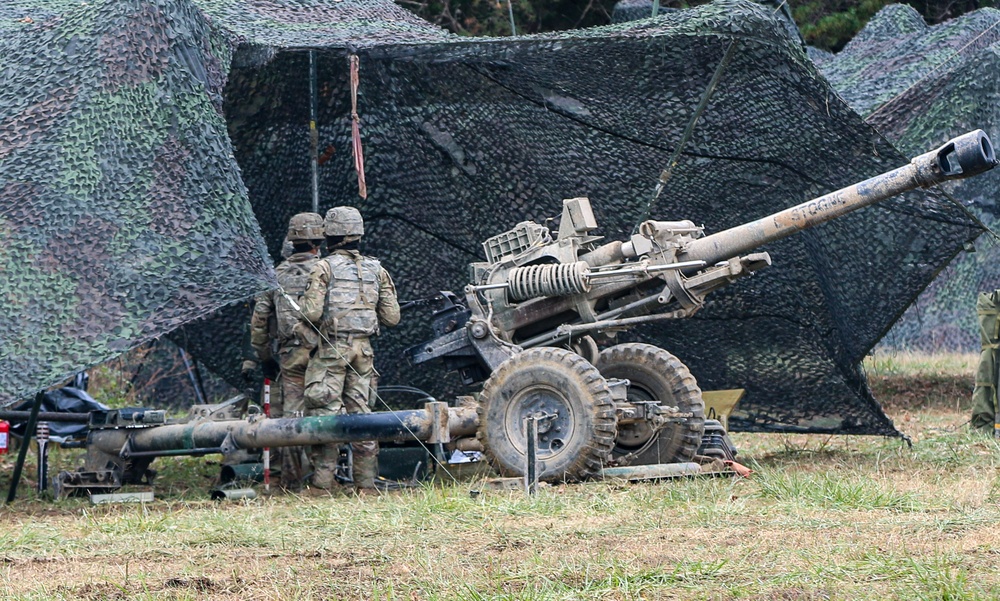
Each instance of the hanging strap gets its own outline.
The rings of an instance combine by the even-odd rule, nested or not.
[[[355,167],[358,179],[359,193],[360,197],[366,199],[367,193],[364,170],[364,162],[363,153],[360,135],[360,120],[357,111],[357,95],[359,84],[359,56],[351,54],[350,57],[350,70],[352,135],[352,150],[354,158]]]

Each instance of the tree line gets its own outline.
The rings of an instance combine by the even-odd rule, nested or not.
[[[511,13],[517,34],[527,34],[609,24],[616,0],[395,0],[401,5],[431,22],[446,28],[459,35],[478,36],[506,36],[511,34]],[[893,2],[884,0],[788,0],[788,6],[807,44],[826,50],[839,51],[881,8]],[[929,24],[935,24],[979,8],[994,7],[997,0],[912,0],[905,3],[916,9]],[[661,7],[686,8],[706,3],[702,0],[660,0]]]

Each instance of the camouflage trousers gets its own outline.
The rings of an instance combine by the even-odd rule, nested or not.
[[[281,373],[276,386],[272,385],[271,396],[271,416],[275,418],[288,417],[297,417],[305,415],[304,387],[306,369],[309,361],[309,351],[299,346],[288,346],[278,350],[278,361],[281,369]],[[273,464],[280,465],[282,487],[295,490],[301,487],[304,479],[311,470],[311,465],[306,447],[287,447],[271,450]]]
[[[976,376],[972,407],[971,427],[985,434],[994,435],[995,424],[1000,422],[1000,410],[997,392],[998,382],[998,359],[1000,344],[1000,290],[984,292],[978,295],[976,309],[980,330],[982,350]]]
[[[331,337],[332,344],[322,343],[310,360],[305,375],[305,406],[307,415],[328,415],[366,413],[371,412],[369,401],[374,375],[374,354],[368,337],[349,338],[341,337]],[[333,486],[340,444],[313,445],[311,456],[314,468],[313,485],[322,488],[329,488]],[[378,448],[377,441],[352,442],[355,470],[355,485],[361,477],[368,482],[372,479]]]
[[[993,435],[998,416],[997,407],[996,357],[997,353],[994,349],[984,349],[981,354],[980,361],[978,366],[972,400],[972,413],[970,427],[985,434]]]

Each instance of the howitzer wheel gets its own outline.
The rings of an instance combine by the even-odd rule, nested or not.
[[[532,415],[538,417],[549,416],[538,421],[537,472],[540,480],[552,482],[575,481],[598,475],[614,445],[616,422],[614,403],[606,381],[594,366],[578,355],[565,349],[541,347],[527,350],[503,362],[485,383],[480,399],[478,435],[489,463],[505,477],[524,476],[526,467],[527,443],[525,418]]]
[[[676,406],[680,412],[695,414],[684,423],[669,424],[656,432],[644,423],[619,425],[612,458],[621,458],[626,464],[641,465],[690,461],[697,453],[704,429],[704,405],[700,388],[687,367],[673,355],[656,346],[639,343],[627,343],[613,346],[601,352],[596,365],[605,378],[629,379],[628,401],[658,401],[665,406]]]

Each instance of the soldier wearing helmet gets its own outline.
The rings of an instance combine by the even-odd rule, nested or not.
[[[352,207],[336,207],[327,212],[324,222],[329,255],[318,262],[312,270],[302,304],[303,314],[323,335],[309,362],[305,377],[305,404],[309,415],[370,412],[369,401],[375,373],[370,337],[378,334],[380,325],[394,326],[400,321],[400,311],[393,282],[378,260],[360,254],[357,244],[364,232],[363,220],[358,210]],[[373,489],[377,468],[378,444],[369,442],[352,443],[354,485],[357,490]],[[328,489],[333,486],[338,450],[337,445],[315,446],[312,459],[314,464],[313,485]]]
[[[319,248],[324,239],[323,218],[317,213],[300,213],[293,216],[289,223],[286,241],[291,244],[292,253],[274,269],[281,289],[267,292],[257,297],[251,321],[251,343],[262,362],[265,376],[277,380],[279,394],[272,395],[271,416],[276,417],[304,415],[304,380],[311,347],[296,327],[300,321],[299,313],[288,301],[285,295],[300,304],[312,269],[319,260]],[[281,449],[280,456],[282,486],[289,488],[299,488],[308,466],[308,459],[302,447]]]

